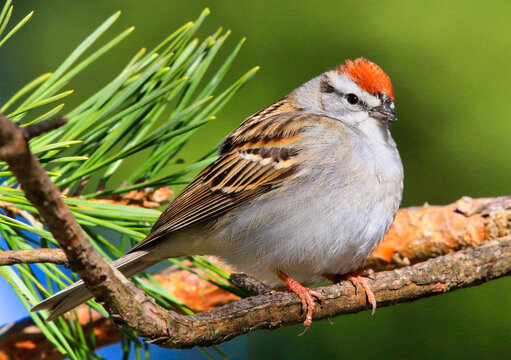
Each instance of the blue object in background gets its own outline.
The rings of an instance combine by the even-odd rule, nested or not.
[[[1,306],[0,315],[0,327],[5,324],[18,320],[28,315],[27,311],[7,281],[2,277],[0,277],[0,302]]]

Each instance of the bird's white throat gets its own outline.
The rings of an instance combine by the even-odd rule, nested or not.
[[[367,117],[364,121],[360,122],[357,126],[360,132],[364,134],[368,138],[373,141],[381,144],[388,145],[391,138],[390,133],[388,128],[388,124],[375,119],[371,117]]]

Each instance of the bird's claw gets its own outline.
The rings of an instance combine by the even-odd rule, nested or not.
[[[348,280],[354,285],[356,290],[358,284],[359,284],[364,288],[368,302],[372,305],[372,315],[374,315],[376,310],[377,304],[374,293],[373,292],[370,287],[366,277],[363,276],[358,274],[351,274],[347,275],[347,280]]]
[[[314,297],[315,298],[320,301],[322,301],[326,298],[319,292],[308,288],[302,285],[293,279],[281,272],[277,272],[278,276],[284,281],[289,291],[293,292],[298,295],[301,302],[302,308],[302,312],[304,316],[304,323],[305,329],[299,336],[305,335],[312,323],[313,318],[312,317],[316,306]]]
[[[299,292],[297,292],[302,304],[302,311],[304,315],[304,321],[303,323],[306,328],[301,335],[305,334],[308,330],[312,323],[312,316],[316,305],[315,302],[314,297],[320,301],[324,301],[324,296],[318,292],[305,287]]]

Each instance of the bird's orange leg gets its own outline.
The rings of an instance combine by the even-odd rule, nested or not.
[[[334,283],[337,283],[344,279],[348,280],[352,283],[355,288],[360,284],[365,291],[368,302],[372,305],[372,316],[375,313],[377,305],[374,293],[373,292],[370,287],[366,277],[356,273],[351,273],[344,275],[326,274],[322,276]]]
[[[303,286],[295,280],[280,271],[276,271],[277,276],[284,282],[288,290],[298,295],[302,304],[302,311],[305,317],[303,325],[307,328],[299,335],[304,335],[308,330],[312,322],[312,315],[314,311],[315,307],[315,302],[314,297],[321,301],[324,300],[324,296],[318,292]]]

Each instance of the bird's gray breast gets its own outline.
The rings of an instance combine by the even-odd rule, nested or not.
[[[306,283],[318,280],[317,276],[327,273],[346,273],[356,268],[375,247],[389,228],[401,201],[403,175],[400,159],[395,146],[371,146],[360,143],[341,154],[336,154],[336,149],[332,148],[312,166],[308,166],[294,179],[258,199],[239,208],[224,221],[219,222],[216,237],[222,245],[217,254],[240,270],[272,283],[279,282],[272,273],[277,268],[299,281]]]

